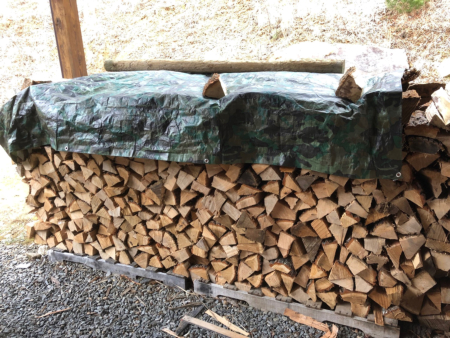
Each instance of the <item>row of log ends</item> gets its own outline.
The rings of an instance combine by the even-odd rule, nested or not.
[[[56,151],[49,147],[20,152],[17,169],[31,189],[26,201],[40,220],[33,225],[27,226],[28,237],[34,237],[35,243],[78,254],[99,255],[104,258],[145,268],[149,266],[194,279],[199,278],[219,284],[234,284],[238,289],[274,297],[281,295],[310,306],[335,309],[338,303],[349,304],[354,315],[364,318],[373,313],[377,324],[383,325],[385,317],[411,322],[415,316],[424,321],[434,319],[446,322],[450,301],[450,283],[447,278],[450,267],[449,219],[450,133],[429,124],[424,116],[424,101],[413,113],[410,121],[405,127],[404,157],[401,180],[395,181],[380,179],[351,179],[307,170],[261,164],[207,165],[94,155]]]

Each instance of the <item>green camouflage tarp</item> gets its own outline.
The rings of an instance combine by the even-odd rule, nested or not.
[[[0,112],[0,143],[9,155],[21,150],[50,144],[56,150],[116,156],[133,157],[195,163],[260,163],[296,167],[355,178],[395,178],[401,167],[402,132],[401,121],[401,72],[383,74],[368,81],[360,100],[355,104],[334,95],[341,75],[281,72],[221,74],[221,79],[226,85],[228,94],[220,100],[202,98],[202,89],[209,76],[163,71],[143,71],[97,74],[62,82],[36,85],[21,91],[3,106]]]

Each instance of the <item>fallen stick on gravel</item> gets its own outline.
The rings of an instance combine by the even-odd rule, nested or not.
[[[332,326],[332,330],[327,332],[328,333],[326,333],[320,338],[336,338],[338,333],[338,329],[337,326],[333,325]]]
[[[180,338],[182,337],[178,335],[174,332],[168,328],[164,328],[160,330],[172,336]]]
[[[92,283],[98,280],[99,279],[101,278],[97,276],[98,277],[94,277],[91,281],[88,282],[91,283]]]
[[[317,329],[327,333],[330,332],[328,326],[325,324],[315,320],[312,318],[296,312],[288,308],[286,308],[284,312],[284,315],[289,317],[292,320],[301,324],[303,324]]]
[[[190,324],[186,322],[182,321],[180,321],[179,325],[176,331],[176,334],[181,335],[184,333],[189,326]],[[205,307],[203,304],[198,307],[190,312],[189,315],[190,317],[194,317],[194,318],[201,314],[205,308]]]
[[[124,276],[123,274],[119,276],[122,277],[128,280],[133,283],[138,284],[136,285],[141,285],[141,283],[139,283],[133,280],[129,277],[125,275]]]
[[[146,304],[137,296],[136,297],[146,308]]]
[[[41,318],[51,315],[67,311],[71,309],[70,307],[62,310],[60,310],[49,312],[45,314],[40,316],[36,316],[35,318]]]
[[[192,307],[204,305],[200,302],[192,302],[194,303],[190,303],[175,307],[170,307],[169,310],[175,310],[188,307]]]
[[[215,325],[199,319],[188,316],[184,316],[181,320],[186,322],[200,327],[220,334],[230,338],[245,338],[248,337],[228,330],[227,330]]]
[[[238,327],[225,318],[208,309],[206,312],[206,314],[213,318],[225,326],[232,330],[236,332],[238,332],[248,337],[249,333],[242,329]]]

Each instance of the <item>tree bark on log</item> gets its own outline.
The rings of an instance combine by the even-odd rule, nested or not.
[[[260,72],[271,71],[307,72],[318,73],[334,73],[343,74],[345,67],[345,61],[341,60],[329,60],[303,59],[302,60],[288,61],[219,61],[189,60],[106,60],[104,63],[105,70],[113,72],[124,71],[165,70],[199,74],[220,73]]]

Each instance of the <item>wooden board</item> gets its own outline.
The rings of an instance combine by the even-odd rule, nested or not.
[[[87,75],[87,71],[85,57],[79,20],[77,4],[76,0],[50,0],[53,23],[56,39],[61,69],[63,78],[71,79]]]
[[[138,268],[128,265],[106,261],[98,256],[81,256],[70,253],[59,252],[54,250],[48,250],[48,257],[53,261],[66,261],[83,264],[97,270],[108,272],[115,274],[122,274],[134,278],[138,276],[160,281],[167,285],[180,287],[184,290],[187,290],[189,285],[187,279],[179,276],[166,273],[158,272],[154,269],[150,268],[142,269],[144,268]]]

